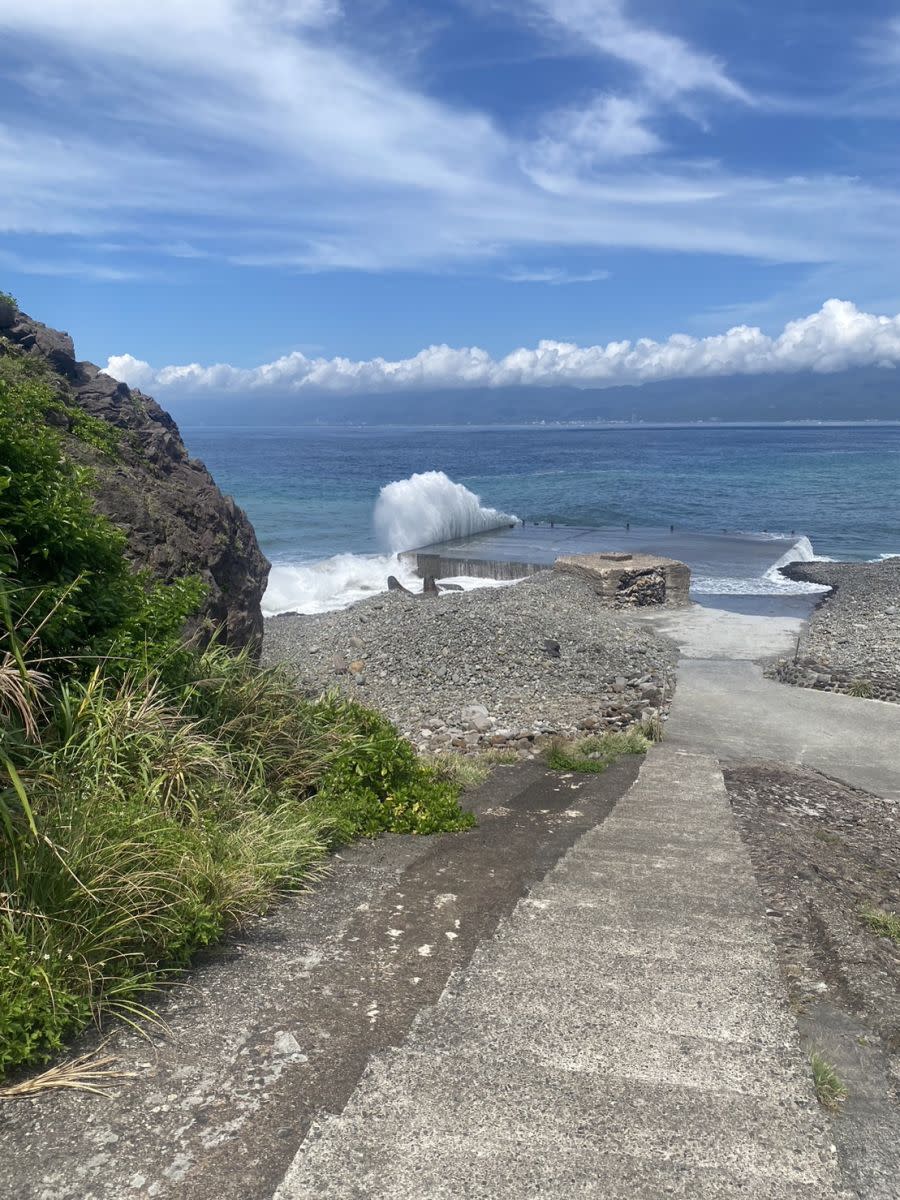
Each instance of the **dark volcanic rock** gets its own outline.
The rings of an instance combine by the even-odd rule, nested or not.
[[[193,626],[204,635],[221,626],[227,644],[238,647],[262,641],[261,600],[270,570],[249,520],[232,499],[221,492],[203,464],[188,455],[175,421],[154,400],[101,372],[94,364],[76,361],[72,339],[18,312],[0,336],[0,352],[23,353],[46,363],[64,400],[123,431],[116,457],[111,459],[75,437],[69,438],[69,453],[94,471],[97,509],[125,531],[132,562],[166,581],[185,575],[200,575],[209,591],[202,613]]]

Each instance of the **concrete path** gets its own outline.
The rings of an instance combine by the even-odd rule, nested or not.
[[[675,640],[683,653],[678,666],[676,698],[666,730],[668,744],[686,750],[714,754],[721,762],[757,758],[800,764],[888,799],[900,797],[900,705],[787,686],[764,676],[759,661],[792,652],[802,623],[798,618],[751,615],[693,605],[688,608],[649,614],[641,619]]]
[[[752,660],[789,654],[793,652],[804,623],[803,617],[753,614],[692,604],[683,608],[655,610],[649,608],[634,618],[650,625],[676,642],[684,658]]]
[[[678,668],[677,699],[666,729],[667,745],[712,754],[723,762],[756,758],[775,760],[811,767],[831,777],[889,799],[900,798],[900,706],[833,693],[796,688],[765,678],[761,667],[754,662],[682,659]]]
[[[648,1200],[668,1196],[705,1200],[835,1200],[842,1192],[834,1155],[788,1007],[749,858],[734,826],[718,764],[709,758],[658,747],[647,757],[637,783],[608,819],[587,833],[516,909],[446,990],[437,1005],[421,1014],[405,1045],[374,1060],[345,1110],[313,1130],[276,1193],[277,1200],[525,1200],[530,1197]]]
[[[88,1033],[73,1050],[78,1054],[96,1048],[100,1036],[111,1035],[106,1050],[125,1074],[107,1099],[63,1088],[0,1106],[0,1200],[270,1200],[316,1117],[344,1109],[371,1057],[405,1041],[417,1012],[436,1004],[452,972],[462,972],[479,946],[580,837],[606,819],[637,777],[641,761],[628,756],[600,775],[567,780],[535,761],[497,769],[488,782],[465,799],[478,816],[478,827],[465,833],[364,839],[332,858],[328,875],[310,895],[286,900],[269,915],[214,950],[167,996],[157,998],[163,1025],[134,1029],[112,1023],[99,1035]]]

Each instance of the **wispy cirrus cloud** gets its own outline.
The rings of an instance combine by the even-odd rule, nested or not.
[[[654,112],[647,104],[635,99],[612,95],[600,95],[582,105],[563,108],[548,114],[542,121],[539,137],[523,149],[521,160],[525,172],[537,182],[552,187],[551,180],[589,174],[607,169],[610,165],[656,153],[662,146],[662,139],[648,126]]]
[[[550,266],[542,268],[514,268],[502,277],[506,280],[515,283],[541,283],[556,286],[599,282],[611,279],[611,273],[605,269],[582,271],[572,271],[559,267]]]
[[[673,145],[660,128],[663,111],[704,98],[750,108],[753,98],[719,59],[682,37],[635,18],[624,0],[532,0],[508,19],[549,29],[575,51],[618,63],[633,74],[634,89],[627,94],[600,87],[567,100],[549,96],[525,125],[505,121],[485,105],[452,101],[360,50],[348,12],[334,0],[94,0],[77,6],[63,0],[27,5],[0,2],[5,71],[20,84],[16,117],[0,123],[0,229],[16,238],[21,269],[28,270],[27,238],[51,236],[63,242],[61,258],[95,272],[136,271],[129,245],[185,270],[192,256],[228,264],[305,271],[440,270],[474,265],[506,279],[518,269],[559,282],[544,265],[564,252],[583,254],[612,248],[727,256],[793,264],[870,260],[881,253],[900,216],[900,192],[882,180],[877,186],[837,173],[750,169]],[[45,67],[28,73],[38,53]]]
[[[556,33],[565,37],[583,53],[595,53],[619,60],[637,71],[645,88],[663,98],[671,100],[683,94],[698,92],[714,93],[731,100],[752,103],[752,97],[741,85],[730,77],[724,65],[716,57],[695,48],[685,39],[635,18],[624,0],[527,0],[515,6],[521,14],[546,23]]]
[[[134,386],[164,394],[183,395],[200,392],[267,393],[365,393],[474,387],[547,386],[602,387],[670,379],[802,371],[831,372],[859,366],[900,366],[900,316],[880,316],[860,311],[853,303],[832,299],[814,314],[788,323],[777,337],[768,336],[755,326],[737,326],[720,335],[698,338],[678,333],[661,342],[646,338],[589,346],[547,340],[496,359],[478,347],[430,346],[411,358],[395,361],[310,358],[298,351],[252,369],[237,368],[226,364],[155,367],[128,354],[110,357],[105,372]]]

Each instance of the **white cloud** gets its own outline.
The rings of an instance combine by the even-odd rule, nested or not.
[[[859,366],[900,366],[900,317],[877,316],[860,311],[851,302],[831,299],[817,313],[789,322],[777,337],[768,336],[756,327],[740,325],[721,335],[697,338],[677,333],[662,343],[645,338],[584,347],[548,340],[531,349],[520,348],[497,360],[478,347],[455,349],[445,345],[428,347],[409,359],[397,361],[308,358],[299,351],[255,368],[244,369],[222,364],[205,367],[197,364],[156,368],[128,354],[110,357],[106,373],[140,388],[161,393],[221,392],[286,394],[292,392],[352,393],[436,390],[444,388],[567,385],[577,387],[604,387],[669,379],[805,371],[827,373]]]
[[[57,258],[22,257],[14,253],[0,250],[0,266],[4,269],[37,276],[67,278],[72,278],[97,282],[116,283],[145,277],[139,272],[123,269],[101,263]]]
[[[521,268],[513,269],[503,276],[506,281],[517,283],[539,283],[557,286],[605,281],[611,277],[609,270],[601,269],[578,272],[574,272],[558,267],[546,267],[533,269]]]
[[[523,11],[536,14],[567,35],[581,50],[590,49],[627,63],[640,73],[644,85],[661,97],[671,99],[682,94],[694,92],[711,92],[730,99],[750,103],[751,97],[743,87],[731,79],[718,59],[695,49],[682,38],[651,27],[631,17],[623,0],[530,0]]]
[[[634,99],[612,95],[595,96],[587,105],[565,108],[548,115],[542,123],[542,135],[523,153],[523,167],[529,175],[547,186],[547,180],[554,175],[570,176],[590,173],[619,160],[649,155],[658,151],[662,144],[658,136],[644,123],[653,115],[646,104]]]
[[[860,38],[860,44],[865,56],[871,63],[882,66],[895,67],[900,64],[900,16],[895,15],[884,22],[880,22],[876,31],[868,31]]]
[[[742,90],[714,58],[631,18],[620,0],[542,0],[541,12],[574,39],[635,66],[640,82],[636,96],[605,96],[536,117],[530,130],[503,129],[489,114],[439,100],[343,41],[352,25],[332,0],[92,0],[44,0],[32,5],[0,2],[0,36],[6,56],[16,49],[45,54],[70,101],[24,110],[0,134],[0,230],[24,239],[42,235],[145,248],[140,270],[152,245],[188,271],[178,245],[226,262],[306,270],[421,270],[472,263],[508,276],[511,264],[616,247],[724,255],[791,263],[878,261],[894,243],[900,205],[896,191],[833,176],[786,177],[678,157],[652,127],[669,95],[743,98]],[[128,250],[92,269],[133,271]],[[90,256],[81,245],[67,245],[59,257],[88,264]]]

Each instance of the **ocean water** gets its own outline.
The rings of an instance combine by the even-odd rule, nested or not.
[[[397,428],[393,427],[182,428],[191,453],[204,460],[220,484],[247,512],[274,567],[264,610],[314,612],[339,607],[385,587],[389,573],[410,579],[409,568],[395,558],[397,552],[452,538],[508,527],[516,517],[527,525],[508,536],[573,526],[600,531],[612,545],[637,544],[692,561],[698,592],[771,596],[804,588],[784,581],[772,568],[782,559],[822,557],[863,561],[900,553],[900,426],[862,426]]]

